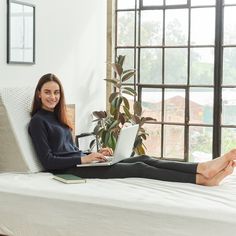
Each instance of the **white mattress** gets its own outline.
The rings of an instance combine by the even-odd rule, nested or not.
[[[101,180],[97,179],[89,180],[84,184],[63,184],[52,179],[52,175],[48,173],[24,174],[1,173],[0,178],[0,234],[31,236],[54,236],[66,235],[71,236],[84,235],[88,236],[93,235],[132,235],[137,236],[142,235],[188,236],[235,235],[236,229],[236,173],[226,178],[221,186],[213,187],[207,187],[190,184],[175,183],[144,179],[133,178],[127,179],[117,179]]]

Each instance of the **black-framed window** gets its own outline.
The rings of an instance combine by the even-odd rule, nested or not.
[[[236,22],[234,18],[236,11],[236,0],[116,0],[116,15],[115,55],[126,55],[126,68],[136,68],[137,73],[129,85],[134,87],[138,92],[137,99],[141,101],[144,109],[144,115],[154,117],[158,120],[152,123],[144,124],[150,136],[145,144],[148,154],[163,158],[190,161],[202,161],[214,158],[236,146],[236,30]]]

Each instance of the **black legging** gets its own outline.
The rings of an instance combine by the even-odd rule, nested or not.
[[[76,175],[85,178],[99,178],[103,179],[116,178],[124,178],[135,177],[153,179],[165,181],[177,182],[192,183],[196,183],[196,177],[197,163],[189,163],[159,160],[155,158],[144,155],[140,156],[128,158],[122,161],[111,166],[95,167],[84,167],[79,168],[77,167],[64,170],[59,172],[67,173]]]

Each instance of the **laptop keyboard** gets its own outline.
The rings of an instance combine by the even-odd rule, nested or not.
[[[108,162],[112,161],[113,157],[114,156],[105,156],[105,157]]]
[[[113,157],[114,156],[105,156],[106,160],[105,162],[109,162],[112,161]],[[92,163],[99,163],[104,161],[92,161]]]

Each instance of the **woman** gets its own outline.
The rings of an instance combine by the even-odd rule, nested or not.
[[[159,160],[145,155],[136,157],[132,157],[108,167],[100,167],[78,168],[75,166],[82,163],[90,163],[93,161],[105,161],[105,155],[112,155],[112,150],[108,148],[104,148],[99,151],[87,155],[78,149],[73,142],[71,132],[71,126],[66,116],[64,92],[60,80],[53,74],[45,74],[40,79],[36,87],[31,114],[32,118],[29,124],[29,133],[33,142],[37,155],[45,170],[54,173],[70,173],[85,178],[120,178],[137,177],[162,180],[167,181],[192,183],[209,186],[213,186],[218,185],[224,178],[232,173],[235,166],[236,154],[236,150],[232,150],[224,155],[208,162],[200,163],[187,163]]]

